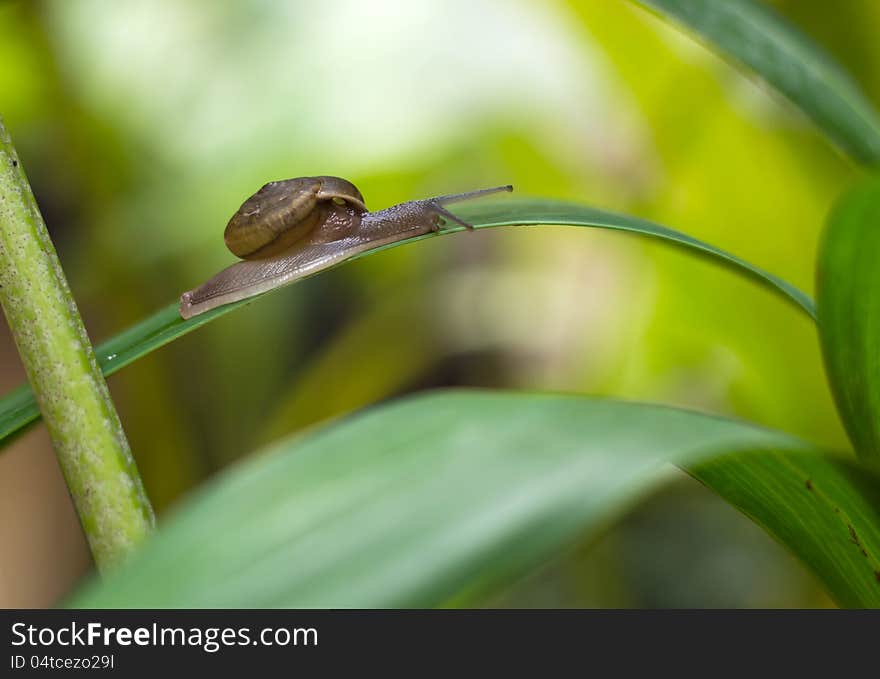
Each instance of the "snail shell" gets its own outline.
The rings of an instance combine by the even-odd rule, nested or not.
[[[353,215],[366,213],[367,209],[360,191],[349,181],[336,177],[322,176],[297,178],[267,183],[256,193],[246,200],[230,220],[224,232],[224,238],[229,251],[243,259],[264,259],[288,250],[309,234],[334,211],[343,214],[336,207],[348,206],[353,209]]]

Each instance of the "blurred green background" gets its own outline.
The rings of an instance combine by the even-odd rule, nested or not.
[[[829,204],[857,172],[782,101],[673,28],[624,0],[322,0],[318,2],[172,0],[0,2],[0,110],[18,148],[93,340],[99,342],[167,303],[233,260],[220,237],[227,220],[244,199],[268,180],[332,173],[354,181],[374,209],[409,199],[510,182],[520,194],[565,198],[653,219],[736,253],[811,292],[815,245]],[[745,418],[839,449],[847,445],[825,385],[814,327],[799,312],[742,279],[654,243],[618,234],[549,227],[538,230],[501,229],[421,242],[362,260],[282,291],[184,338],[110,378],[110,386],[150,495],[160,516],[184,493],[232,461],[270,441],[353,409],[414,390],[454,385],[569,391],[673,404]],[[484,605],[501,606],[825,606],[831,604],[804,569],[759,530],[687,476],[670,468],[670,484],[613,527]],[[38,424],[0,456],[0,606],[46,606],[65,594],[91,565],[43,428]],[[772,3],[844,64],[876,103],[880,99],[880,4],[869,0],[791,1]],[[7,391],[24,378],[5,324],[0,333],[0,387]]]

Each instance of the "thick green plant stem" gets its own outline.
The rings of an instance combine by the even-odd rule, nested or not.
[[[43,416],[97,567],[103,572],[120,562],[154,525],[154,517],[117,414],[53,246],[8,133],[0,119],[0,300]]]

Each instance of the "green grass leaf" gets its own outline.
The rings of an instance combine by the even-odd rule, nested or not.
[[[780,454],[744,453],[728,456],[688,468],[691,474],[749,517],[797,556],[816,574],[839,605],[849,608],[877,608],[880,601],[880,477],[855,464],[821,455],[785,452]]]
[[[815,312],[813,303],[809,296],[783,280],[731,254],[679,232],[646,220],[561,201],[530,199],[510,199],[502,202],[465,205],[455,211],[477,228],[517,225],[563,225],[604,228],[654,237],[688,250],[731,269],[765,286],[814,318]],[[178,313],[176,302],[96,348],[99,363],[105,375],[110,375],[144,355],[205,324],[239,307],[253,302],[256,297],[217,308],[184,322]],[[0,441],[16,433],[39,416],[30,388],[25,385],[0,398]],[[407,243],[461,231],[459,227],[405,241]],[[351,257],[357,259],[402,244],[397,242]]]
[[[880,462],[880,179],[873,180],[849,192],[839,201],[830,215],[820,247],[817,271],[817,288],[820,337],[828,376],[840,414],[856,450],[863,459]]]
[[[519,394],[473,390],[422,395],[373,408],[310,435],[287,441],[224,472],[183,504],[126,567],[102,582],[94,581],[69,602],[77,607],[429,607],[493,592],[583,538],[603,529],[620,511],[668,477],[668,462],[697,466],[695,473],[759,522],[809,564],[839,603],[850,606],[880,606],[880,502],[880,479],[848,463],[824,456],[796,438],[740,422],[666,407],[623,403],[570,395]]]
[[[818,46],[770,8],[753,0],[637,0],[642,4],[685,26],[720,53],[747,67],[780,92],[813,121],[830,140],[856,160],[869,165],[880,164],[880,117],[853,79]]]

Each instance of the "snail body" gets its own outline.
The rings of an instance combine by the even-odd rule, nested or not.
[[[253,296],[312,274],[366,250],[438,230],[448,220],[470,229],[474,228],[446,210],[446,204],[513,189],[510,185],[407,202],[374,212],[369,211],[360,192],[350,181],[336,177],[304,177],[268,183],[244,202],[230,220],[224,233],[224,239],[231,252],[243,260],[223,270],[202,285],[181,295],[180,316],[187,319],[219,306]]]

